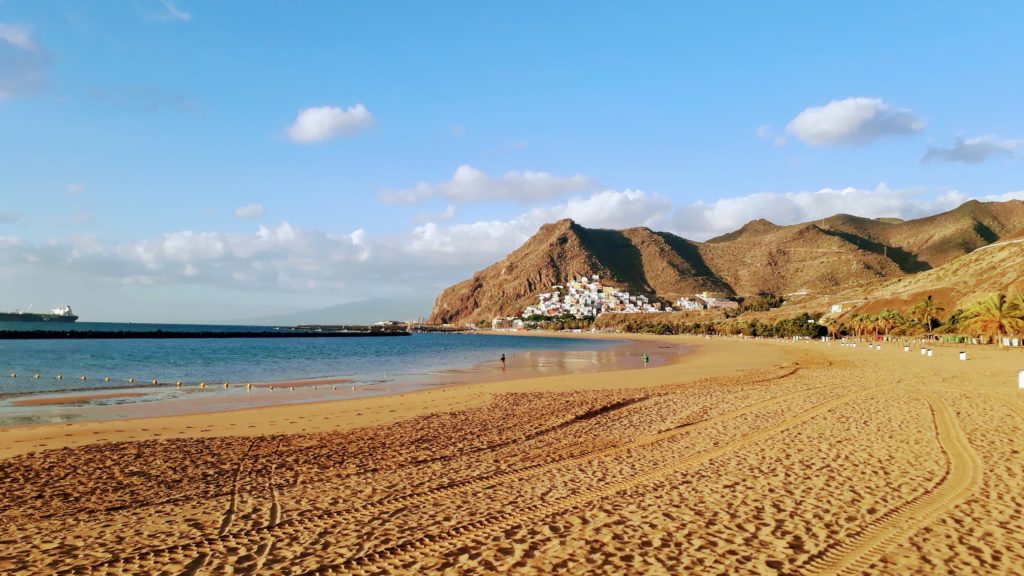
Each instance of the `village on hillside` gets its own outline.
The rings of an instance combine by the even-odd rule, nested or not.
[[[710,295],[706,292],[679,299],[671,305],[667,305],[647,295],[631,293],[602,283],[599,275],[594,274],[569,281],[564,285],[553,285],[550,291],[538,295],[538,303],[527,307],[520,318],[511,317],[495,318],[492,322],[492,328],[518,328],[524,326],[524,319],[549,318],[569,316],[576,318],[594,318],[603,313],[625,314],[642,313],[655,313],[679,311],[694,311],[717,308],[729,310],[739,308],[739,303],[735,300]]]

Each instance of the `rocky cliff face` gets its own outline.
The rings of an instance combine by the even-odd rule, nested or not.
[[[604,283],[635,292],[647,293],[667,301],[705,290],[733,295],[753,295],[764,291],[784,295],[802,290],[816,295],[836,293],[854,286],[869,287],[936,267],[983,246],[1024,232],[1024,202],[983,203],[972,201],[950,212],[907,222],[890,219],[876,220],[840,215],[810,223],[782,227],[763,220],[755,220],[735,232],[701,243],[645,228],[619,230],[587,229],[568,219],[542,226],[535,236],[507,257],[440,293],[435,302],[430,321],[440,323],[485,321],[497,316],[517,315],[552,286],[583,275],[600,274]]]

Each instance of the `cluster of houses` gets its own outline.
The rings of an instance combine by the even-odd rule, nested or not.
[[[729,309],[738,308],[739,304],[733,300],[711,296],[706,292],[696,295],[692,298],[680,298],[674,305],[668,306],[643,294],[633,294],[602,283],[599,275],[592,275],[573,280],[564,285],[553,286],[551,291],[539,295],[537,304],[527,307],[523,314],[524,319],[533,316],[555,317],[568,314],[577,318],[594,317],[604,313],[646,313],[669,312],[676,310],[700,310],[716,308]],[[514,318],[500,318],[494,320],[494,328],[507,327],[516,328],[522,326],[522,321]]]
[[[576,317],[595,316],[604,313],[623,313],[662,312],[670,309],[644,295],[633,294],[602,283],[598,274],[573,280],[564,285],[553,286],[552,291],[540,294],[538,304],[530,306],[523,312],[525,317],[537,315],[546,316],[557,316],[568,314]]]

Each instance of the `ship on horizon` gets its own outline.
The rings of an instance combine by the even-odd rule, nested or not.
[[[65,305],[60,307],[52,309],[50,313],[31,313],[31,305],[28,311],[17,310],[13,312],[0,312],[0,321],[17,322],[55,322],[72,323],[76,321],[79,317],[72,312],[70,306]]]

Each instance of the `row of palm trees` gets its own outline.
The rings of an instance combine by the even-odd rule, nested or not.
[[[945,311],[930,295],[917,304],[905,314],[888,308],[877,314],[853,314],[841,322],[831,317],[824,322],[830,336],[834,337],[843,334],[859,337],[871,336],[914,335],[937,332],[986,337],[1001,343],[1002,337],[1024,334],[1024,293],[1008,296],[1002,293],[994,293],[977,300],[962,309],[957,309],[943,324],[939,315]]]

